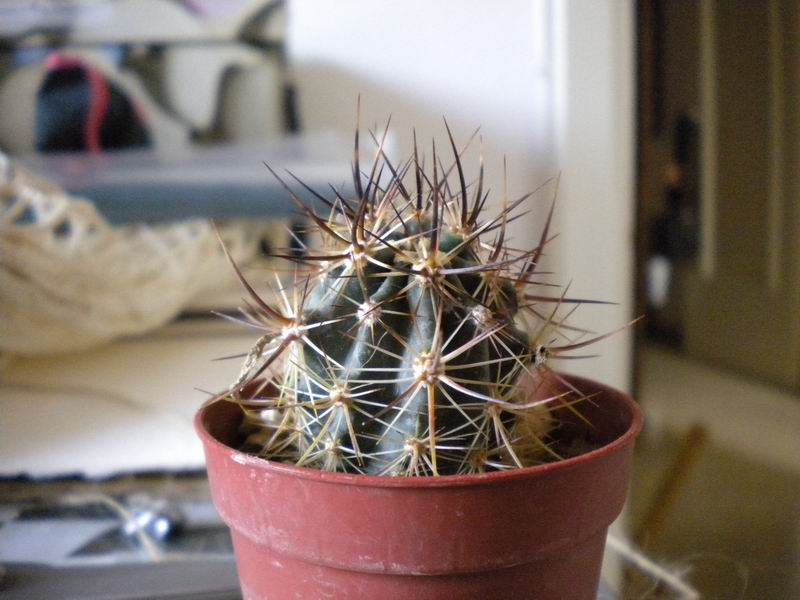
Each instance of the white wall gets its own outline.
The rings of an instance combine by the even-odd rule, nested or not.
[[[400,155],[411,150],[411,129],[415,126],[421,141],[436,135],[441,144],[447,143],[441,117],[445,114],[457,139],[464,140],[480,124],[484,138],[488,179],[497,201],[501,195],[503,154],[509,155],[509,191],[516,197],[563,171],[555,231],[562,232],[550,261],[559,268],[561,284],[574,279],[573,292],[624,302],[624,306],[587,315],[583,323],[598,331],[613,329],[627,320],[632,284],[632,195],[632,83],[633,73],[631,4],[620,0],[569,2],[538,0],[508,0],[501,3],[476,0],[390,0],[379,2],[352,0],[324,3],[311,0],[290,0],[288,22],[289,53],[299,92],[303,128],[354,127],[356,96],[362,94],[362,126],[384,121],[391,112]],[[622,335],[596,348],[603,356],[579,366],[582,372],[621,387],[627,387],[630,366],[627,336]],[[551,195],[542,193],[537,200],[541,208],[513,229],[517,246],[530,247],[538,240],[542,215]]]
[[[582,307],[582,322],[597,332],[613,331],[633,318],[634,270],[635,59],[634,44],[635,25],[633,4],[626,0],[572,0],[565,2],[554,0],[556,97],[558,161],[562,172],[557,253],[560,273],[573,278],[570,294],[618,302],[620,306]],[[569,364],[569,370],[598,379],[625,390],[630,389],[632,362],[632,333],[629,329],[590,349],[600,357]]]
[[[340,0],[331,4],[308,0],[290,0],[287,39],[293,71],[299,90],[302,126],[307,130],[333,126],[351,129],[355,126],[356,98],[362,94],[362,127],[384,122],[391,113],[396,147],[404,157],[412,149],[412,130],[415,126],[422,149],[429,151],[431,137],[435,135],[441,149],[447,150],[447,138],[441,117],[446,116],[457,140],[465,142],[476,127],[481,126],[487,160],[487,175],[497,201],[501,195],[503,154],[508,155],[510,192],[521,195],[557,171],[553,147],[552,85],[547,1],[511,0],[500,4],[478,0],[428,2],[424,0]],[[470,163],[477,173],[477,144]]]

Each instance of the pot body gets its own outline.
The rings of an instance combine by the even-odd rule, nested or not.
[[[204,445],[213,501],[232,533],[240,581],[246,600],[321,599],[482,599],[595,600],[607,528],[622,510],[628,486],[634,440],[641,427],[641,415],[632,400],[621,392],[572,376],[569,383],[593,397],[581,410],[593,428],[568,420],[561,426],[599,447],[593,451],[555,463],[483,475],[407,478],[395,478],[329,473],[270,462],[234,450],[241,413],[237,405],[221,402],[202,408],[195,424]]]

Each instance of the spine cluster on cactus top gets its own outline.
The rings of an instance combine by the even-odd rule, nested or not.
[[[376,157],[366,173],[360,169],[357,131],[353,167],[354,197],[333,191],[329,198],[297,181],[324,211],[306,205],[285,182],[284,188],[309,222],[308,238],[319,241],[299,255],[288,253],[279,256],[294,263],[293,282],[278,280],[273,303],[263,300],[233,265],[249,297],[239,319],[263,334],[246,358],[240,377],[224,396],[245,406],[248,437],[244,448],[270,459],[332,471],[388,475],[467,474],[525,466],[559,457],[547,439],[553,423],[547,411],[553,404],[570,410],[581,397],[577,391],[555,395],[530,393],[549,371],[548,360],[599,340],[570,341],[582,332],[565,324],[558,308],[582,302],[548,290],[539,280],[540,260],[551,231],[552,205],[535,247],[521,251],[508,243],[507,227],[530,194],[504,204],[493,217],[483,215],[487,199],[482,155],[477,178],[468,183],[459,151],[447,127],[453,162],[445,166],[435,148],[424,158],[415,141],[413,154],[403,164],[391,164],[376,136]]]

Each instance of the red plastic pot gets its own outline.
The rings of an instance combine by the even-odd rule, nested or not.
[[[480,475],[412,478],[395,478],[330,473],[271,462],[236,451],[241,411],[235,404],[221,402],[201,408],[194,422],[205,448],[212,498],[232,533],[240,581],[245,599],[366,599],[371,600],[484,599],[593,600],[596,594],[607,528],[622,510],[628,485],[634,440],[641,429],[642,417],[634,402],[625,394],[591,381],[570,376],[571,383],[587,394],[598,394],[580,408],[593,426],[589,429],[579,420],[566,418],[559,434],[578,438],[598,448],[573,458],[529,468]]]

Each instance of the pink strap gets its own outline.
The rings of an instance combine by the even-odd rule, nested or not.
[[[51,53],[45,60],[45,65],[48,71],[70,68],[79,68],[85,70],[90,88],[90,104],[85,127],[85,142],[88,152],[95,154],[103,153],[100,138],[100,130],[108,108],[110,95],[105,77],[99,70],[88,64],[79,57],[69,55],[61,53]]]

